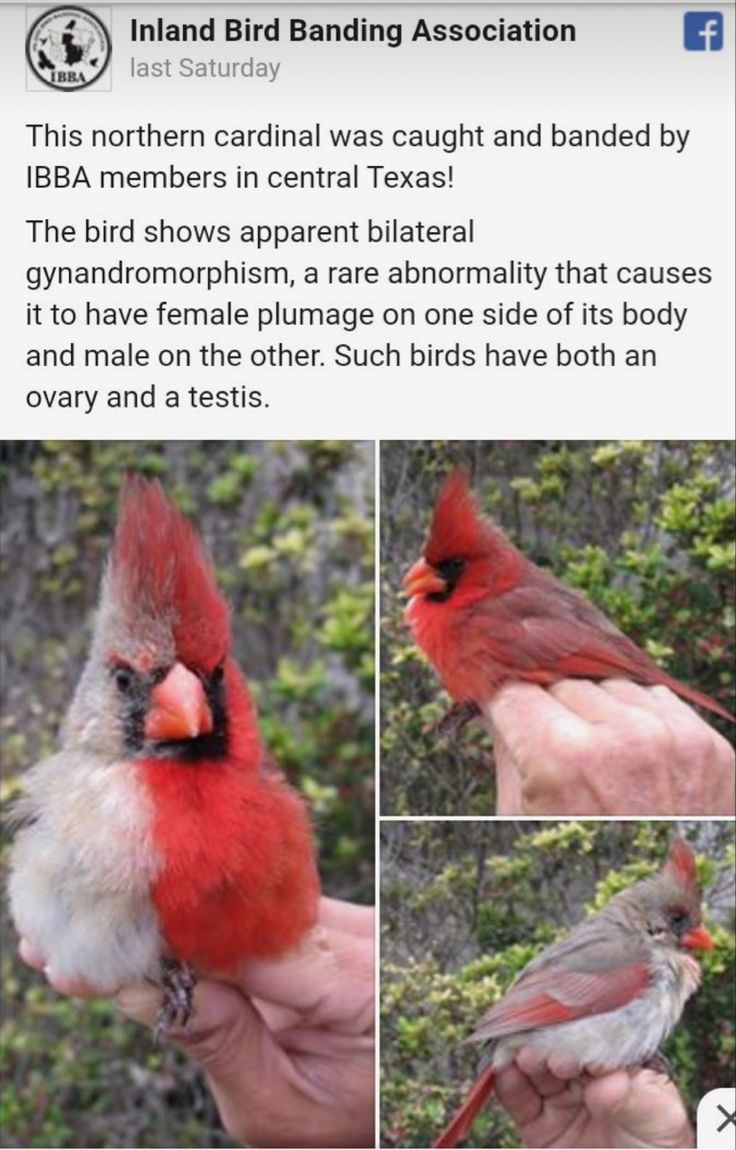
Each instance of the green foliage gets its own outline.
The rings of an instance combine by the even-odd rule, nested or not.
[[[575,442],[437,442],[385,443],[382,449],[382,622],[382,803],[385,814],[488,814],[494,810],[493,754],[489,736],[476,722],[454,739],[441,741],[435,727],[450,704],[435,674],[415,648],[404,622],[400,586],[402,574],[419,555],[438,488],[454,465],[470,466],[479,502],[529,558],[585,594],[671,674],[734,708],[734,573],[736,566],[733,445],[727,442],[653,441]],[[709,720],[731,738],[732,726],[709,715]]]
[[[237,506],[241,500],[244,487],[248,484],[257,471],[258,467],[258,460],[246,453],[234,453],[228,456],[225,469],[210,482],[206,490],[206,496],[211,502],[227,506]]]
[[[480,823],[384,824],[384,858],[382,866],[382,1113],[384,1146],[430,1146],[470,1088],[478,1069],[479,1049],[463,1043],[484,1013],[505,991],[538,951],[632,882],[651,875],[662,865],[674,832],[670,823]],[[675,1080],[692,1114],[703,1092],[734,1080],[733,823],[679,825],[679,831],[706,853],[698,856],[699,873],[706,881],[706,918],[717,947],[702,956],[703,980],[666,1048]],[[468,1146],[518,1147],[518,1135],[500,1106],[488,1107],[475,1123]]]
[[[336,896],[370,903],[373,893],[373,445],[331,441],[304,443],[136,443],[60,442],[5,444],[2,458],[4,647],[7,663],[1,724],[4,802],[17,790],[20,772],[56,747],[58,728],[85,659],[101,573],[112,533],[121,476],[127,469],[160,477],[169,495],[196,523],[211,552],[231,605],[236,655],[256,696],[264,742],[312,808],[325,890]],[[5,916],[0,1076],[4,1083],[0,1113],[6,1146],[230,1146],[222,1132],[205,1086],[186,1061],[167,1048],[156,1052],[147,1033],[119,1020],[112,1006],[61,1000],[15,960],[11,928]]]
[[[0,1122],[4,1146],[31,1147],[122,1146],[230,1146],[234,1144],[221,1131],[205,1087],[191,1065],[171,1048],[155,1049],[148,1033],[122,1020],[111,1003],[78,1001],[62,998],[40,983],[38,977],[12,963],[7,951],[0,970],[6,1007],[0,1033],[0,1060],[3,1082],[0,1098]]]

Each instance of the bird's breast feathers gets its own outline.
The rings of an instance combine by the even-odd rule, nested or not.
[[[155,969],[161,944],[150,892],[161,865],[152,837],[153,814],[151,801],[130,763],[101,764],[87,755],[67,750],[42,763],[29,773],[22,810],[28,822],[16,838],[11,855],[10,903],[17,930],[45,957],[57,977],[86,981],[101,991],[110,991]]]

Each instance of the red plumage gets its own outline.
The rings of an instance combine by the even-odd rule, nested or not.
[[[495,1073],[492,1067],[488,1066],[481,1073],[476,1080],[463,1103],[460,1109],[439,1137],[432,1145],[436,1148],[452,1148],[457,1147],[460,1141],[467,1137],[476,1118],[493,1094]]]
[[[623,634],[590,601],[526,559],[478,509],[470,491],[467,474],[459,469],[447,479],[438,497],[424,554],[404,578],[411,600],[406,615],[417,642],[438,671],[450,695],[458,702],[470,701],[482,708],[504,682],[522,680],[546,686],[567,677],[598,680],[611,677],[625,677],[646,685],[663,684],[691,702],[733,721],[734,717],[721,703],[667,675],[645,652]]]
[[[113,591],[143,638],[148,622],[165,620],[171,627],[178,655],[185,664],[195,664],[208,671],[226,655],[230,645],[229,609],[216,584],[211,562],[194,527],[167,499],[158,480],[149,481],[135,474],[126,478],[121,497],[118,521],[111,557],[109,572]]]
[[[135,631],[142,634],[152,623],[169,622],[175,646],[174,659],[200,677],[222,664],[222,720],[226,727],[226,750],[222,756],[187,761],[175,753],[142,758],[138,764],[139,776],[152,798],[154,811],[153,840],[163,865],[151,893],[166,943],[178,959],[208,973],[231,973],[244,959],[279,954],[294,946],[315,919],[319,887],[308,820],[302,803],[276,770],[266,766],[254,708],[244,679],[229,652],[231,643],[228,605],[217,587],[211,562],[194,528],[167,500],[159,483],[132,477],[125,484],[111,561],[112,592],[120,595]]]
[[[319,887],[309,826],[302,803],[277,772],[266,767],[247,687],[235,663],[226,661],[224,684],[229,726],[229,746],[226,758],[181,765],[162,758],[144,759],[139,766],[141,777],[152,797],[155,813],[152,835],[163,865],[151,892],[165,940],[174,956],[203,973],[230,974],[247,958],[278,955],[292,948],[315,920]]]
[[[670,876],[675,884],[692,897],[698,892],[698,879],[694,854],[685,841],[679,839],[674,841],[664,868],[664,874]]]

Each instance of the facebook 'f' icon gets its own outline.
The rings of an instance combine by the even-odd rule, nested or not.
[[[704,11],[691,11],[684,14],[684,45],[687,50],[694,51],[720,51],[723,47],[723,16],[722,12]]]

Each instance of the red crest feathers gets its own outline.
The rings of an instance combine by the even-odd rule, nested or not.
[[[114,593],[120,596],[131,619],[164,618],[170,621],[178,657],[187,665],[210,669],[228,653],[230,642],[228,607],[216,584],[211,562],[195,529],[167,499],[158,480],[149,481],[138,475],[131,475],[126,478],[121,494],[119,516],[110,562],[110,574]]]
[[[428,540],[424,549],[424,557],[430,565],[436,566],[445,560],[458,556],[469,557],[487,552],[493,545],[499,533],[482,515],[471,492],[468,472],[463,468],[458,468],[445,480],[436,502]]]
[[[669,855],[664,867],[664,873],[671,877],[679,886],[690,889],[697,888],[698,884],[694,853],[688,844],[683,839],[676,839],[671,846]]]

